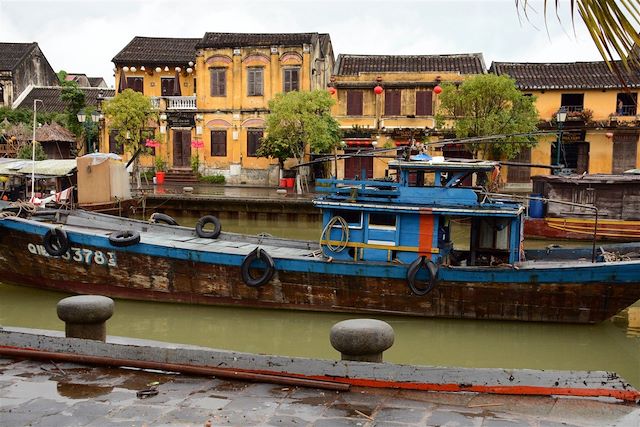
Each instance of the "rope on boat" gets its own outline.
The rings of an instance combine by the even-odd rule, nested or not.
[[[343,251],[347,247],[349,240],[349,227],[347,221],[343,217],[339,216],[334,216],[328,221],[323,230],[321,234],[320,243],[321,248],[323,240],[326,241],[326,247],[331,251],[335,253]],[[341,227],[341,237],[338,245],[336,246],[332,245],[330,240],[331,230],[338,222]]]
[[[23,211],[28,214],[32,214],[37,211],[37,207],[31,202],[18,200],[18,201],[10,203],[11,208],[18,208],[18,212],[10,211],[4,211],[0,212],[0,219],[15,216],[20,216]]]

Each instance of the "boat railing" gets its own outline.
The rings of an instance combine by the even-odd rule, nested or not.
[[[585,208],[593,210],[595,215],[592,242],[592,263],[596,262],[596,245],[598,225],[599,210],[596,206],[589,204],[584,204],[560,200],[541,197],[526,195],[522,195],[499,193],[495,193],[483,191],[476,191],[483,201],[484,200],[489,197],[493,197],[508,198],[515,201],[530,200],[536,200],[541,201],[544,203],[553,203]]]
[[[338,198],[349,199],[362,198],[370,200],[386,200],[400,196],[400,184],[395,182],[370,180],[341,180],[333,179],[320,179],[316,180],[316,192],[321,193],[327,193]]]

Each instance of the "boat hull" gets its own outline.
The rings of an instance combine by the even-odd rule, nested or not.
[[[593,240],[595,222],[593,219],[573,218],[526,218],[524,225],[524,230],[525,236],[530,237],[554,239],[579,240]],[[622,241],[628,242],[640,240],[640,221],[610,220],[599,220],[597,230],[597,240]]]
[[[31,225],[32,232],[9,228],[4,229],[0,238],[0,271],[3,282],[79,294],[99,294],[117,298],[184,303],[339,312],[390,314],[432,317],[581,323],[595,323],[607,319],[640,299],[640,263],[616,270],[617,263],[597,266],[600,270],[594,273],[591,269],[571,270],[575,281],[568,279],[566,270],[535,270],[527,272],[510,268],[480,270],[472,268],[441,268],[439,284],[428,294],[420,297],[411,293],[404,277],[406,266],[378,265],[376,269],[365,266],[319,260],[298,262],[276,258],[276,272],[269,284],[256,288],[247,286],[242,280],[240,266],[243,256],[231,257],[218,254],[184,253],[174,248],[140,244],[126,248],[116,248],[109,245],[107,240],[69,233],[72,248],[62,257],[49,257],[42,244],[43,230]]]

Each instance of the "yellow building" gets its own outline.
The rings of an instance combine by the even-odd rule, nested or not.
[[[197,46],[196,73],[199,77],[197,87],[197,104],[202,116],[202,138],[204,142],[204,158],[207,172],[224,173],[230,182],[261,182],[267,184],[277,184],[277,161],[257,157],[256,152],[263,136],[269,101],[278,93],[295,90],[308,91],[327,87],[334,63],[334,57],[329,34],[307,33],[264,34],[206,33]]]
[[[195,90],[197,81],[195,72],[196,46],[200,38],[172,38],[134,37],[113,59],[117,94],[127,88],[137,91],[151,98],[152,106],[159,111],[160,123],[150,123],[149,136],[153,135],[156,139],[162,142],[161,147],[156,149],[156,155],[166,160],[169,166],[189,167],[189,154],[174,150],[176,139],[183,137],[190,144],[194,132],[195,116],[197,114]],[[102,130],[100,151],[123,154],[123,148],[118,146],[115,139],[116,132],[107,124]],[[143,156],[142,165],[150,167],[154,164],[151,156]]]
[[[331,114],[339,121],[344,134],[344,152],[349,153],[364,149],[399,147],[433,139],[435,124],[434,114],[438,103],[438,95],[434,89],[443,82],[461,83],[467,76],[486,73],[483,57],[480,53],[452,55],[361,55],[339,54],[330,90],[337,102]],[[369,177],[380,177],[385,175],[387,160],[381,157],[353,157],[339,162],[337,169],[339,178],[361,176],[363,172]],[[461,147],[448,146],[445,156],[460,157],[468,153]],[[388,152],[392,157],[396,152]]]
[[[559,131],[562,126],[562,144],[558,144],[556,135],[542,137],[536,147],[522,152],[516,161],[549,165],[563,165],[563,173],[621,173],[629,169],[637,168],[640,163],[640,153],[638,149],[639,121],[637,102],[640,77],[637,73],[628,73],[623,76],[626,81],[627,91],[616,75],[602,62],[546,63],[515,63],[493,62],[489,71],[501,75],[507,75],[515,79],[517,87],[524,92],[535,96],[541,130]],[[530,188],[530,175],[549,174],[550,170],[541,168],[511,168],[507,174],[507,187],[514,189],[521,187],[525,189]],[[561,125],[554,119],[560,109],[567,112],[566,121]]]
[[[222,174],[231,183],[278,184],[277,161],[257,157],[256,152],[264,132],[268,103],[277,93],[295,90],[312,90],[327,87],[334,63],[331,41],[328,34],[306,33],[265,34],[207,33],[200,39],[178,39],[135,37],[114,59],[117,88],[128,87],[151,97],[154,106],[159,112],[159,122],[154,125],[156,137],[163,143],[156,151],[156,155],[165,157],[172,171],[190,170],[192,157],[199,156],[200,172],[205,175]],[[102,149],[117,153],[114,138],[105,130]],[[142,163],[150,167],[151,159],[147,156]]]

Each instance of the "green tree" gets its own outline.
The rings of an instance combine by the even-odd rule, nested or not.
[[[61,83],[62,87],[60,98],[66,105],[65,111],[66,123],[65,127],[79,137],[83,131],[83,125],[78,121],[77,116],[78,113],[85,108],[86,104],[85,94],[78,86],[77,82],[68,82],[66,81]]]
[[[115,137],[117,143],[125,148],[124,150],[135,156],[134,167],[134,172],[137,178],[138,187],[140,186],[139,163],[138,151],[144,151],[144,146],[143,131],[149,127],[149,123],[152,118],[155,118],[156,114],[153,110],[149,98],[140,93],[127,88],[122,93],[118,94],[111,100],[107,102],[104,108],[104,113],[110,129],[118,131]]]
[[[473,76],[458,86],[449,83],[442,86],[443,90],[439,97],[440,101],[436,118],[439,127],[451,126],[457,138],[477,137],[503,134],[508,135],[534,132],[538,123],[537,112],[534,105],[535,97],[523,95],[517,88],[514,80],[506,76],[498,76],[491,74]],[[537,142],[533,136],[511,136],[505,138],[468,144],[467,148],[477,157],[480,153],[483,157],[495,159],[512,158],[517,155],[522,148],[534,146]]]
[[[277,94],[269,103],[270,113],[266,120],[266,136],[261,143],[257,155],[277,159],[282,170],[286,159],[293,158],[300,162],[303,157],[305,148],[307,144],[313,152],[323,153],[330,152],[336,147],[340,140],[340,131],[339,124],[330,114],[331,107],[335,102],[326,91],[318,90],[309,92],[294,91]]]
[[[18,151],[17,156],[18,159],[25,159],[32,160],[32,152],[33,148],[31,144],[27,143],[21,145]],[[35,160],[38,161],[47,159],[47,156],[42,147],[40,143],[36,141],[35,144]]]

